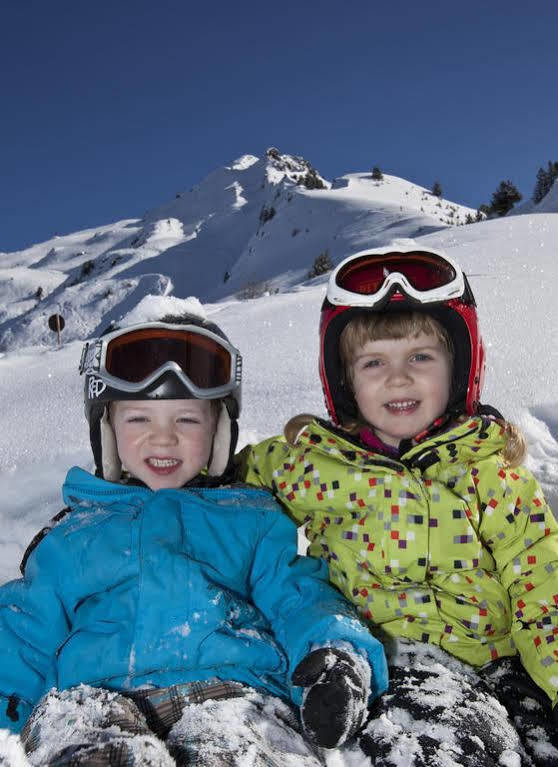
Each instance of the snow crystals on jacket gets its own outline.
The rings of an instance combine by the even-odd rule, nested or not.
[[[309,554],[327,560],[331,579],[369,621],[391,635],[437,644],[463,661],[478,667],[498,657],[519,654],[527,671],[555,704],[558,698],[558,526],[536,480],[525,467],[508,468],[501,455],[506,438],[502,426],[487,418],[475,417],[410,449],[399,459],[389,458],[359,446],[317,419],[308,425],[291,448],[283,438],[272,438],[246,451],[245,481],[269,487],[298,524],[307,523],[306,535],[310,542]]]
[[[329,585],[325,566],[312,558],[296,558],[296,530],[267,491],[254,488],[225,487],[151,491],[145,487],[111,484],[75,467],[68,474],[62,493],[70,509],[40,542],[27,561],[24,578],[12,581],[0,587],[0,726],[19,731],[35,703],[52,686],[64,689],[82,683],[116,689],[156,686],[213,678],[239,681],[299,703],[302,689],[290,686],[291,672],[316,643],[348,642],[367,656],[373,670],[372,695],[376,696],[388,687],[384,648],[369,633],[345,599]]]

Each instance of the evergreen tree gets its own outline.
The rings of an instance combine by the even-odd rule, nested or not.
[[[264,204],[260,212],[259,216],[259,220],[262,225],[273,218],[275,215],[276,211],[273,206],[269,206],[269,207]]]
[[[477,211],[475,217],[475,222],[479,222],[483,221],[487,218],[487,214],[486,210],[488,210],[488,206],[482,204]],[[485,210],[482,209],[487,209]]]
[[[510,180],[506,180],[501,182],[492,196],[490,208],[490,213],[500,217],[506,215],[512,209],[514,204],[522,199],[522,195]]]
[[[382,172],[378,166],[374,166],[372,170],[372,174],[371,176],[373,180],[377,181],[381,181],[385,178],[384,177]]]
[[[439,181],[435,181],[432,188],[431,193],[433,195],[437,197],[442,197],[442,189],[441,185]]]
[[[311,279],[315,277],[326,273],[333,269],[333,263],[329,255],[329,250],[327,249],[322,252],[316,257],[310,270],[306,278]]]
[[[302,185],[306,188],[310,190],[315,189],[325,189],[325,184],[318,175],[316,170],[310,166],[305,175],[298,178],[297,183],[298,185]]]
[[[547,195],[558,175],[558,162],[553,163],[549,161],[546,170],[542,167],[538,169],[536,183],[532,198],[534,203],[537,204]]]

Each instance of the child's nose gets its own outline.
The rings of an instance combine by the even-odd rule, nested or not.
[[[171,445],[177,443],[177,436],[175,430],[167,425],[159,424],[154,424],[151,435],[151,440],[154,444],[161,445]]]
[[[404,364],[395,364],[390,368],[388,378],[389,382],[393,385],[403,385],[408,383],[412,378],[411,372],[409,368]]]

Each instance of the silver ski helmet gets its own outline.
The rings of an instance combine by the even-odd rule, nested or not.
[[[84,375],[84,400],[85,414],[89,424],[91,446],[97,475],[111,481],[119,481],[122,469],[113,430],[108,417],[108,403],[118,400],[204,399],[221,401],[221,405],[208,470],[211,476],[220,476],[225,471],[235,450],[238,433],[237,421],[241,406],[241,355],[217,325],[194,314],[166,314],[157,322],[144,322],[122,327],[111,325],[99,338],[84,343],[79,371]]]

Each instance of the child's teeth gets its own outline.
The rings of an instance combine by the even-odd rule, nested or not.
[[[398,409],[403,409],[411,407],[416,405],[416,401],[412,400],[408,400],[410,401],[396,402],[388,403],[388,407]]]
[[[163,467],[168,467],[176,465],[178,461],[174,459],[164,459],[150,458],[149,463],[156,467],[165,468]]]

